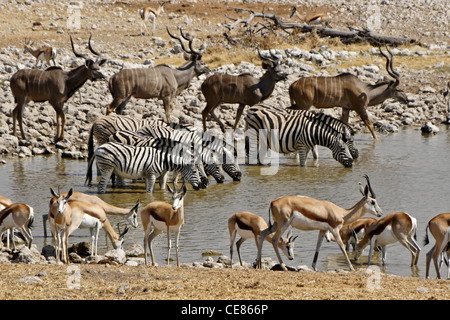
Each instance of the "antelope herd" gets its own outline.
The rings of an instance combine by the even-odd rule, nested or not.
[[[288,195],[269,202],[268,224],[262,217],[246,211],[235,212],[228,220],[231,262],[236,236],[241,236],[236,245],[240,264],[242,265],[240,247],[245,240],[253,238],[257,247],[256,267],[261,267],[263,241],[271,243],[282,269],[287,270],[279,252],[280,248],[291,261],[294,256],[294,243],[293,228],[305,231],[319,231],[312,266],[315,271],[320,249],[324,239],[336,241],[350,270],[355,270],[347,251],[352,243],[355,254],[354,261],[358,260],[366,246],[370,244],[368,264],[371,264],[374,250],[382,250],[382,265],[386,264],[386,245],[399,242],[412,253],[411,267],[416,267],[421,249],[416,240],[417,220],[406,212],[396,212],[384,216],[370,182],[369,176],[365,175],[366,185],[359,184],[362,197],[348,210],[328,201],[302,195]],[[216,121],[223,133],[226,127],[213,111],[222,103],[239,104],[233,128],[235,132],[246,105],[269,112],[279,117],[314,117],[306,111],[313,106],[317,108],[342,107],[341,120],[348,135],[333,127],[333,123],[325,117],[315,117],[314,121],[330,127],[328,131],[340,138],[339,144],[349,161],[344,165],[349,168],[358,154],[349,149],[353,146],[352,131],[347,128],[350,110],[357,112],[376,141],[377,137],[366,107],[379,104],[390,98],[406,103],[406,94],[399,88],[400,76],[393,68],[394,55],[386,45],[388,55],[379,47],[380,54],[386,59],[386,70],[393,79],[369,85],[351,74],[345,73],[328,77],[302,77],[289,86],[291,106],[283,111],[260,103],[272,95],[277,82],[287,80],[287,74],[282,71],[281,60],[270,49],[267,57],[257,50],[265,72],[259,79],[248,73],[233,75],[216,73],[206,78],[200,88],[207,104],[201,113],[203,132],[207,131],[206,121],[209,114]],[[145,120],[138,124],[124,121],[111,129],[93,124],[89,140],[89,167],[87,182],[92,179],[92,162],[96,158],[102,174],[98,192],[103,193],[112,174],[118,174],[120,178],[147,178],[147,192],[153,192],[156,177],[172,170],[183,172],[183,183],[181,188],[166,186],[172,195],[172,204],[159,201],[150,202],[140,212],[144,233],[145,264],[148,265],[147,248],[151,254],[152,266],[156,265],[152,249],[152,240],[165,230],[167,234],[167,264],[169,264],[171,246],[170,232],[175,232],[176,265],[180,267],[179,250],[180,231],[185,222],[184,201],[187,194],[186,179],[197,191],[201,179],[197,165],[186,165],[172,153],[170,162],[155,169],[147,164],[159,157],[160,149],[149,150],[154,147],[133,147],[117,142],[108,142],[109,137],[121,130],[137,130],[146,126]],[[56,130],[55,141],[63,141],[65,124],[64,103],[89,80],[100,80],[106,78],[100,70],[106,59],[92,48],[90,36],[87,47],[97,57],[95,60],[77,52],[70,36],[71,49],[75,57],[85,59],[83,64],[67,72],[55,64],[56,49],[45,46],[34,50],[30,41],[24,41],[24,53],[30,52],[36,59],[35,68],[44,63],[51,67],[44,70],[28,69],[19,70],[9,80],[16,107],[12,110],[13,134],[17,136],[16,121],[19,125],[22,137],[26,140],[23,125],[23,111],[29,101],[50,103],[56,112]],[[172,100],[190,85],[192,78],[211,72],[202,59],[205,51],[192,48],[194,39],[180,28],[180,36],[173,35],[167,27],[168,35],[179,42],[188,62],[176,68],[165,65],[158,65],[152,68],[124,69],[110,77],[108,86],[113,99],[106,109],[106,116],[114,112],[120,116],[131,97],[145,99],[157,98],[163,101],[167,127],[171,124]],[[137,214],[140,203],[129,209],[112,206],[98,197],[71,190],[62,193],[50,188],[49,212],[43,218],[48,219],[56,249],[56,262],[69,263],[68,238],[77,228],[88,228],[91,233],[91,254],[97,255],[98,237],[100,230],[104,230],[115,248],[121,248],[128,228],[116,232],[107,215],[120,215],[134,228],[138,227]],[[31,229],[35,213],[31,206],[0,196],[0,232],[19,230],[29,248],[33,240]],[[432,258],[438,279],[443,261],[449,265],[446,277],[450,277],[449,250],[450,236],[450,213],[444,213],[430,219],[424,244],[428,243],[428,229],[437,242],[426,256],[426,277],[429,278],[429,266]],[[143,26],[148,33],[146,22],[151,20],[153,36],[157,17],[164,12],[165,2],[160,2],[157,8],[147,7],[139,11]],[[294,6],[291,13],[309,24],[322,24],[329,27],[330,16],[324,13],[300,16]],[[146,152],[149,159],[139,165],[129,161],[131,155]],[[300,147],[309,149],[315,145],[301,139]],[[93,151],[94,136],[100,145]],[[124,158],[117,164],[117,154],[122,154]],[[362,217],[369,213],[381,219]],[[159,143],[168,137],[159,137]],[[449,93],[450,81],[445,96]]]

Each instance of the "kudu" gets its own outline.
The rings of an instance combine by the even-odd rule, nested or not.
[[[258,49],[258,53],[263,62],[262,67],[267,70],[259,79],[254,77],[249,73],[244,73],[239,75],[215,74],[205,80],[201,86],[201,90],[206,100],[207,104],[202,113],[203,130],[206,131],[206,119],[209,113],[220,126],[223,133],[225,130],[225,126],[213,111],[220,103],[240,103],[237,110],[235,123],[233,129],[235,132],[242,114],[246,105],[252,106],[261,102],[268,98],[272,93],[277,82],[286,79],[288,75],[281,71],[280,64],[280,59],[269,50],[271,58],[263,56]]]
[[[48,101],[52,106],[56,112],[56,122],[57,127],[55,140],[60,142],[64,137],[65,117],[63,109],[64,103],[88,80],[96,80],[105,78],[103,74],[99,71],[101,65],[105,63],[106,59],[100,56],[97,52],[92,49],[91,42],[89,37],[89,48],[91,52],[98,56],[95,61],[82,54],[76,52],[73,43],[72,36],[70,39],[73,53],[77,57],[86,59],[84,64],[70,71],[64,71],[59,67],[51,67],[43,71],[41,70],[23,69],[18,71],[11,77],[10,86],[15,100],[16,106],[12,112],[13,122],[13,135],[17,136],[16,129],[16,120],[18,120],[23,139],[25,139],[23,124],[23,112],[25,107],[30,100],[36,102],[43,102]]]
[[[342,112],[341,120],[348,124],[350,111],[353,110],[357,112],[365,124],[369,129],[374,139],[378,140],[373,125],[366,110],[367,106],[371,106],[379,104],[389,98],[393,98],[402,102],[406,103],[406,96],[404,92],[398,88],[400,77],[398,73],[393,70],[393,54],[386,45],[390,58],[379,48],[380,52],[386,59],[386,69],[388,73],[394,80],[383,81],[372,85],[363,82],[353,75],[348,73],[343,73],[336,76],[328,77],[309,77],[301,78],[290,85],[289,89],[289,93],[292,105],[291,109],[309,110],[313,105],[317,108],[325,108],[342,107]]]
[[[167,123],[170,123],[171,102],[173,98],[189,86],[190,82],[193,78],[209,71],[208,67],[201,61],[203,53],[194,49],[192,43],[194,39],[187,37],[180,28],[181,36],[188,42],[189,50],[185,46],[182,39],[170,33],[167,27],[168,34],[173,38],[179,41],[184,52],[186,53],[185,58],[188,62],[177,68],[173,68],[165,64],[161,64],[151,68],[124,69],[112,76],[109,81],[109,87],[113,100],[106,110],[106,116],[115,110],[117,114],[121,114],[125,106],[131,97],[143,99],[157,98],[163,101]]]

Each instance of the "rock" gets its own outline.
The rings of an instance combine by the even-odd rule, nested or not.
[[[108,251],[104,256],[112,262],[114,262],[118,264],[124,264],[126,261],[127,260],[125,252],[123,249],[115,249]]]
[[[70,248],[69,246],[68,252],[71,253],[73,252],[82,257],[86,257],[91,255],[91,243],[89,242],[81,242],[77,243],[74,243]]]
[[[427,121],[421,128],[421,132],[425,134],[436,134],[440,131],[438,127],[434,125],[429,121]]]
[[[129,288],[127,284],[123,284],[118,288],[117,293],[118,295],[122,295],[126,293],[126,292]]]
[[[41,254],[48,260],[49,257],[56,257],[56,250],[55,246],[51,245],[47,245],[43,247],[41,251]]]
[[[41,278],[34,276],[27,276],[29,277],[24,277],[18,280],[18,282],[29,284],[40,284],[44,282]]]
[[[144,255],[145,254],[143,246],[139,244],[135,243],[133,243],[132,246],[125,251],[127,257],[139,257]]]
[[[18,247],[19,251],[14,253],[13,256],[12,260],[15,262],[22,263],[34,264],[38,264],[42,262],[45,262],[45,259],[40,253],[37,249],[36,245],[32,245],[30,249],[26,245],[22,245]]]
[[[69,261],[73,263],[81,263],[83,262],[83,258],[82,260],[81,256],[74,252],[70,252],[69,255]]]

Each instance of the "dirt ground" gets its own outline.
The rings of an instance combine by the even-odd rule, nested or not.
[[[104,265],[29,265],[21,263],[17,264],[0,264],[0,299],[5,300],[15,299],[50,300],[148,300],[295,300],[299,299],[312,300],[438,300],[450,298],[450,282],[445,280],[410,278],[375,273],[365,270],[350,272],[343,270],[328,272],[317,272],[309,271],[289,272],[247,269],[236,270],[228,268],[222,269],[192,268],[171,266],[155,267],[140,266],[135,267]]]
[[[408,278],[376,274],[361,271],[353,272],[282,272],[258,270],[206,269],[166,267],[135,267],[100,265],[74,265],[70,266],[11,264],[0,264],[0,299],[5,300],[21,299],[32,300],[104,300],[125,299],[202,300],[206,299],[257,300],[263,299],[274,300],[318,299],[331,300],[413,299],[438,300],[450,298],[450,282],[444,280]],[[53,18],[66,15],[68,9],[64,7],[42,5],[38,6],[31,6],[24,4],[17,6],[13,4],[0,9],[0,47],[15,45],[22,50],[21,41],[28,37],[38,43],[50,39],[49,44],[69,48],[68,35],[72,32],[57,33],[58,29],[64,29],[66,18]],[[149,37],[138,35],[141,22],[136,10],[148,1],[122,1],[115,4],[90,8],[84,7],[82,21],[83,27],[75,33],[81,38],[87,37],[92,32],[104,41],[113,39],[115,45],[120,44],[123,52],[131,48],[137,48],[149,45]],[[198,25],[210,23],[214,25],[225,21],[225,14],[232,16],[225,2],[206,2],[190,3],[167,4],[166,13],[186,14],[199,19],[195,21]],[[279,14],[287,17],[290,12],[290,5],[270,5]],[[246,8],[261,11],[261,4],[245,4]],[[158,36],[168,38],[162,27],[157,26]],[[122,23],[113,13],[118,11],[118,7],[122,8]],[[126,19],[135,11],[135,22]],[[110,23],[112,17],[117,18],[115,26]],[[166,15],[162,21],[172,23]],[[107,52],[111,57],[118,52]],[[96,15],[102,18],[96,23]]]

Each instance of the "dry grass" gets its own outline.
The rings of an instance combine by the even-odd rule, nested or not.
[[[201,269],[170,266],[166,267],[137,267],[94,265],[72,265],[79,277],[75,280],[74,275],[68,272],[68,266],[55,265],[0,264],[0,272],[8,277],[0,277],[0,300],[15,299],[54,300],[68,299],[107,300],[117,299],[130,300],[142,299],[149,300],[180,300],[226,299],[235,300],[322,299],[329,300],[366,299],[370,300],[399,299],[447,299],[450,294],[450,287],[446,280],[407,278],[385,275],[376,275],[362,271],[354,272],[282,272],[248,269],[241,270],[229,269]],[[19,281],[25,277],[35,277],[40,272],[41,283],[26,283]]]

